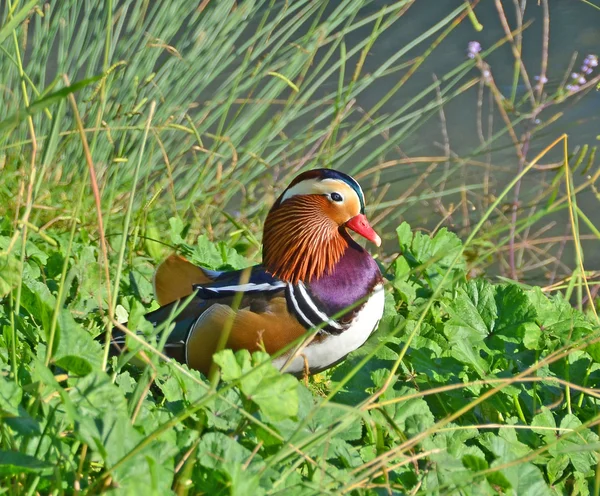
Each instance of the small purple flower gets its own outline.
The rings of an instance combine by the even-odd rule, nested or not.
[[[579,90],[580,89],[579,85],[574,84],[570,84],[566,86],[567,91],[571,92],[575,92]]]
[[[578,83],[582,85],[586,83],[587,81],[585,77],[584,76],[580,76],[577,80]]]
[[[598,58],[597,56],[593,54],[588,54],[584,60],[584,65],[586,65],[593,68],[598,66]]]
[[[548,78],[545,76],[535,76],[535,80],[541,83],[542,84],[546,84],[548,82]]]
[[[477,41],[472,41],[468,43],[468,45],[467,56],[472,59],[476,57],[474,56],[479,53],[482,49],[481,44]]]
[[[574,72],[571,74],[571,78],[574,79],[578,79],[580,76],[580,74],[576,72]]]
[[[586,66],[588,65],[583,65],[581,68],[581,72],[586,75],[588,75],[592,73],[593,71],[592,67]]]

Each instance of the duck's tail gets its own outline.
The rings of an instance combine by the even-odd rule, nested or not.
[[[197,284],[204,284],[212,282],[220,273],[201,268],[193,264],[177,254],[172,254],[159,265],[154,276],[154,290],[156,298],[159,304],[163,306],[186,297],[190,295],[193,291],[193,286]]]

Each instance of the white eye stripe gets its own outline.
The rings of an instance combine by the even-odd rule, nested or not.
[[[319,194],[326,195],[331,198],[331,194],[338,193],[342,197],[342,201],[346,200],[345,195],[340,193],[340,190],[348,190],[352,194],[356,195],[360,203],[360,199],[348,184],[336,179],[327,178],[322,180],[316,179],[308,179],[298,183],[286,191],[281,200],[283,202],[294,196],[301,195]]]
[[[309,180],[301,181],[286,191],[282,199],[282,202],[292,197],[297,195],[314,194],[316,189],[317,189],[318,181],[314,179]]]

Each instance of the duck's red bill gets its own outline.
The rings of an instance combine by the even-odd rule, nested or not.
[[[379,247],[381,244],[381,239],[374,230],[369,223],[365,215],[363,214],[359,214],[349,220],[346,224],[347,227],[368,240],[372,242]]]

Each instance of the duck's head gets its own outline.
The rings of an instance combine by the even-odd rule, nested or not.
[[[341,172],[329,169],[315,169],[301,174],[295,178],[277,200],[269,212],[265,223],[263,237],[263,264],[267,270],[284,281],[296,283],[300,281],[307,282],[314,278],[318,278],[332,270],[352,241],[347,231],[348,228],[379,246],[382,241],[370,225],[365,215],[364,195],[358,182],[350,176]]]

